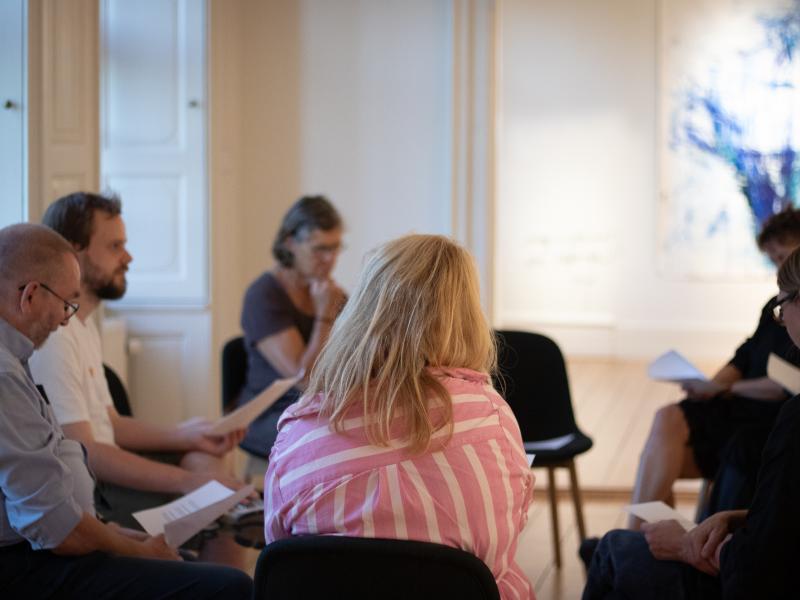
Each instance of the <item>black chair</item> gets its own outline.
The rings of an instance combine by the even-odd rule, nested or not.
[[[223,348],[221,361],[222,369],[222,409],[224,414],[233,407],[246,381],[247,371],[247,353],[243,336],[238,336],[226,342]]]
[[[104,363],[103,366],[105,376],[115,409],[120,415],[129,417],[133,416],[127,392],[121,380],[115,371],[111,367]]]
[[[517,331],[497,331],[496,335],[498,343],[498,375],[495,381],[496,388],[505,398],[517,418],[526,450],[536,455],[533,467],[547,468],[555,564],[560,569],[561,563],[555,472],[556,468],[566,468],[569,472],[578,528],[581,540],[586,537],[581,498],[574,458],[592,448],[592,440],[579,429],[574,418],[566,369],[562,353],[554,341],[541,334]],[[558,449],[534,449],[530,447],[533,443],[569,435],[573,436],[570,442]]]
[[[439,600],[443,598],[457,598],[461,600],[500,600],[499,592],[491,571],[479,558],[467,552],[448,546],[416,541],[356,538],[337,536],[301,536],[277,541],[266,547],[258,559],[254,580],[254,600],[317,600],[321,598],[355,600],[380,598],[384,600]]]
[[[222,410],[224,414],[235,408],[237,400],[246,382],[248,364],[248,360],[244,337],[238,336],[229,340],[223,347],[221,360]],[[249,481],[262,476],[266,472],[268,461],[263,457],[252,454],[243,449],[247,455],[247,459],[244,469],[244,478]]]

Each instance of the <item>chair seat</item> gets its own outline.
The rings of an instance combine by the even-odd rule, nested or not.
[[[550,450],[546,450],[542,449],[538,450],[525,450],[536,455],[533,467],[543,467],[563,462],[568,460],[591,449],[593,445],[593,440],[581,432],[577,431],[574,439],[561,448]]]

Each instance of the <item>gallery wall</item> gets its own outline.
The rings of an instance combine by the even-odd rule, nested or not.
[[[589,0],[505,0],[499,4],[501,29],[499,37],[501,64],[497,215],[496,316],[499,324],[537,329],[553,333],[568,353],[649,358],[672,346],[697,359],[724,359],[755,325],[760,307],[776,289],[771,274],[745,278],[688,278],[669,274],[658,263],[659,146],[659,1],[611,0],[600,3]]]

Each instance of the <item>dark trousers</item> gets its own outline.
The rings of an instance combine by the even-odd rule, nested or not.
[[[28,600],[43,598],[102,600],[106,598],[151,600],[160,599],[187,599],[195,600],[217,598],[249,600],[252,594],[252,579],[238,569],[208,564],[119,557],[97,552],[82,556],[59,556],[47,550],[33,551],[27,542],[9,547],[0,548],[0,588],[3,598],[24,598]]]
[[[603,537],[593,555],[582,600],[713,600],[721,598],[719,580],[709,576],[684,563],[672,561],[659,561],[653,557],[642,533],[622,530],[612,530]]]

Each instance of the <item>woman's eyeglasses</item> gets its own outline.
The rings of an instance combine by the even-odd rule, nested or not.
[[[783,311],[783,305],[796,299],[800,293],[800,290],[797,290],[778,300],[777,297],[772,306],[772,312],[774,320],[778,323],[782,325],[784,324]]]

